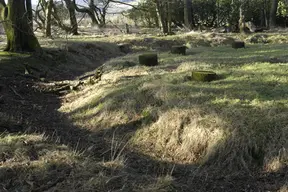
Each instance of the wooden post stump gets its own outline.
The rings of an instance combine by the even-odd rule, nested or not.
[[[244,41],[234,41],[232,44],[232,48],[236,49],[241,48],[245,48],[245,44]]]
[[[179,46],[172,46],[171,49],[171,53],[174,54],[179,54],[186,55],[186,49],[187,47],[183,45]]]
[[[192,80],[200,81],[205,82],[209,82],[217,79],[217,76],[215,72],[209,71],[192,71]]]
[[[130,34],[130,31],[129,26],[126,22],[125,26],[126,30],[126,34]]]
[[[158,65],[158,55],[153,53],[147,53],[145,54],[139,55],[139,63],[142,65],[150,66],[154,66]]]

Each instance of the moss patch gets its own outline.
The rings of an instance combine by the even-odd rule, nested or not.
[[[215,72],[209,71],[192,71],[192,78],[193,80],[207,82],[205,81],[209,82],[217,79],[217,76]]]

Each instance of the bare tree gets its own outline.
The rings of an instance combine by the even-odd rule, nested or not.
[[[109,0],[98,0],[97,3],[93,0],[84,0],[84,2],[88,5],[84,7],[82,5],[81,7],[76,4],[75,0],[73,0],[74,5],[77,12],[86,13],[88,14],[91,19],[92,23],[92,25],[97,25],[100,27],[104,27],[106,24],[106,18],[107,10],[111,1]]]
[[[78,35],[78,25],[74,7],[73,0],[64,0],[65,2],[65,6],[63,2],[56,2],[52,0],[39,0],[35,12],[35,20],[37,23],[39,28],[45,30],[45,36],[50,38],[51,34],[51,28],[52,24],[53,24],[59,27],[68,33],[75,35]],[[67,14],[69,14],[70,24],[70,26],[65,25],[62,20],[63,20],[63,10],[67,10]],[[60,15],[59,13],[59,8],[61,11]]]
[[[67,8],[69,12],[70,24],[71,28],[70,33],[74,35],[78,35],[79,34],[78,31],[78,25],[76,16],[75,11],[75,7],[73,1],[74,0],[64,0]]]

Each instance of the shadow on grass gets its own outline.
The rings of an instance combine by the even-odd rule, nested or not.
[[[60,163],[56,165],[58,160],[55,158],[55,164],[44,164],[44,168],[36,167],[35,169],[23,164],[7,169],[9,156],[1,163],[0,172],[3,176],[0,185],[1,189],[8,191],[25,189],[35,191],[42,191],[57,188],[68,191],[74,190],[79,191],[107,191],[111,190],[134,191],[140,191],[152,185],[151,191],[192,191],[239,191],[243,190],[262,191],[267,190],[276,191],[285,185],[287,178],[287,168],[283,167],[274,172],[261,174],[261,167],[257,162],[263,162],[262,151],[266,148],[265,143],[258,149],[247,149],[248,167],[255,166],[255,175],[232,176],[226,177],[222,174],[218,177],[213,173],[214,169],[207,169],[206,175],[202,173],[198,175],[194,174],[198,169],[198,163],[183,164],[157,159],[128,147],[124,147],[135,132],[145,126],[149,126],[158,120],[148,116],[130,120],[126,123],[107,127],[103,130],[97,130],[97,124],[90,130],[75,125],[67,115],[59,112],[61,101],[56,95],[42,93],[33,88],[35,81],[25,80],[21,77],[16,77],[1,73],[0,84],[4,85],[0,92],[2,101],[0,105],[0,115],[5,121],[0,121],[1,132],[10,131],[12,126],[22,126],[13,131],[13,134],[17,130],[21,133],[45,133],[50,139],[46,142],[52,145],[56,140],[59,145],[64,144],[71,150],[83,151],[82,158],[71,163],[59,160]],[[220,87],[198,87],[195,82],[176,85],[167,85],[170,90],[185,90],[190,97],[186,98],[190,104],[195,105],[199,104],[213,108],[220,112],[229,105],[237,111],[228,118],[220,113],[218,117],[232,121],[237,119],[237,114],[248,110],[250,115],[254,114],[263,115],[270,110],[252,106],[245,106],[241,101],[252,100],[257,96],[260,100],[267,101],[284,99],[287,94],[286,85],[278,82],[275,90],[275,84],[270,84],[266,82],[232,81],[227,81],[212,82]],[[148,91],[138,89],[138,84],[128,87],[124,84],[116,91],[109,94],[94,102],[77,109],[73,114],[94,107],[102,103],[119,103],[124,102],[132,91],[136,91],[136,96],[124,109],[135,108],[139,114],[149,105],[156,108],[169,109],[164,103],[174,103],[174,106],[180,109],[186,109],[184,104],[174,97],[156,97]],[[240,131],[236,131],[234,136],[228,137],[225,142],[215,145],[215,153],[208,157],[207,165],[214,164],[213,160],[217,158],[221,162],[224,170],[231,168],[231,162],[236,161],[233,165],[240,166],[235,169],[245,169],[245,165],[239,163],[236,155],[234,159],[224,159],[229,155],[219,149],[233,147],[234,140],[244,137]],[[278,131],[287,119],[283,116],[276,117],[271,121],[263,119],[253,123],[260,131],[267,131],[267,124],[272,133],[267,136],[272,138],[273,142],[277,139]],[[124,168],[117,169],[102,165],[101,161],[107,162],[114,161],[112,157],[114,153],[121,155],[126,159]],[[170,175],[174,178],[169,180],[168,184],[161,184],[157,178],[164,175]],[[227,95],[228,103],[213,103],[219,96],[221,100],[224,95]],[[95,161],[100,163],[97,168],[86,166],[85,161],[91,162]],[[137,95],[146,98],[145,102],[138,105]],[[37,155],[41,155],[43,148],[37,148],[33,150]],[[112,105],[107,108],[112,112],[118,109],[116,105]],[[280,151],[280,144],[268,143],[276,147],[275,151]],[[238,98],[240,103],[234,104],[228,102]],[[250,87],[246,90],[238,89],[239,85]],[[240,153],[243,149],[235,147],[235,154]],[[276,113],[288,111],[285,106]],[[94,180],[104,179],[100,185]],[[84,188],[83,184],[89,184],[88,188]],[[96,114],[87,116],[87,120]],[[247,142],[254,139],[247,137]],[[158,90],[160,86],[156,86],[154,91]],[[113,148],[117,140],[118,146]],[[197,95],[192,95],[199,92],[203,94]],[[243,117],[247,122],[249,117]],[[32,172],[25,172],[30,168]],[[273,153],[272,158],[278,155]],[[37,146],[37,142],[31,144]],[[280,125],[276,123],[280,120]],[[28,180],[24,179],[31,176]],[[23,67],[18,69],[22,71]],[[186,105],[187,109],[191,107]]]
[[[130,85],[124,84],[116,90],[88,104],[78,108],[69,115],[77,114],[95,107],[102,103],[107,103],[106,109],[107,113],[122,109],[122,110],[137,109],[135,113],[140,113],[148,106],[155,108],[161,108],[162,114],[170,108],[166,105],[172,103],[177,109],[190,109],[192,105],[197,108],[203,106],[203,113],[211,113],[210,109],[217,112],[217,116],[229,122],[229,126],[221,128],[226,132],[234,128],[233,134],[225,141],[215,145],[214,152],[211,156],[206,157],[208,160],[203,167],[207,167],[206,184],[201,187],[200,180],[204,178],[203,173],[195,176],[192,172],[197,172],[196,167],[200,164],[177,164],[177,162],[170,162],[160,159],[161,154],[157,155],[158,161],[142,154],[125,151],[128,156],[127,165],[142,173],[142,168],[149,174],[155,173],[159,167],[166,167],[166,170],[174,166],[173,175],[177,181],[173,184],[179,188],[184,187],[186,191],[192,186],[200,187],[202,191],[209,190],[220,190],[221,186],[231,188],[231,191],[242,189],[248,190],[277,190],[284,185],[287,178],[286,167],[281,168],[277,171],[263,176],[261,172],[264,161],[264,153],[271,153],[269,158],[274,159],[285,145],[278,140],[279,132],[284,131],[287,124],[287,107],[275,104],[288,94],[285,83],[278,82],[276,88],[274,84],[258,81],[249,81],[245,79],[241,79],[237,81],[224,80],[212,82],[210,87],[205,87],[209,83],[198,83],[194,82],[175,85],[173,84],[166,85],[167,90],[177,92],[185,91],[185,95],[189,95],[185,99],[189,105],[186,105],[181,98],[175,100],[175,95],[165,97],[165,100],[155,97],[154,91],[161,89],[161,86],[156,86],[152,92],[141,90],[141,84]],[[97,126],[91,126],[91,131],[103,138],[112,136],[116,129],[121,138],[126,134],[130,135],[124,139],[128,141],[135,132],[144,127],[141,123],[144,119],[140,119],[135,126],[135,122],[111,127],[106,127],[104,131],[97,131]],[[267,108],[260,105],[251,105],[252,100],[258,100],[261,102],[275,102],[274,108]],[[100,114],[98,113],[80,117],[84,122]],[[233,177],[229,174],[237,169],[242,175]],[[246,134],[241,131],[242,127],[249,126]],[[237,119],[244,123],[239,125],[232,123]],[[270,119],[264,119],[268,113],[274,117]],[[123,105],[118,105],[129,99],[133,100]],[[136,100],[142,94],[142,99],[147,98],[147,100]],[[217,175],[221,178],[210,177],[207,175]],[[231,113],[223,113],[228,107]],[[220,166],[222,170],[217,169],[213,169],[214,164],[216,167]],[[276,176],[277,181],[275,182],[270,178]],[[252,142],[251,146],[244,146],[248,142]],[[242,140],[237,147],[237,139]],[[269,184],[261,186],[262,181]],[[143,102],[136,107],[135,103]],[[245,163],[241,162],[242,155]],[[229,177],[225,178],[225,174],[230,175]],[[157,118],[151,122],[156,123]],[[171,156],[176,152],[171,151]],[[129,97],[133,92],[133,98]],[[256,135],[264,135],[258,138]],[[202,93],[196,96],[195,93]],[[268,141],[272,143],[262,143]],[[235,180],[240,180],[238,184]],[[231,149],[227,151],[222,149]],[[246,75],[250,75],[249,71]],[[253,135],[253,139],[249,138]],[[275,148],[271,152],[271,148]]]
[[[233,146],[238,139],[243,139],[243,134],[240,129],[242,125],[232,134],[236,135],[228,137],[226,141],[215,146],[215,153],[208,157],[207,166],[216,159],[222,164],[223,172],[236,169],[239,170],[243,169],[246,174],[250,170],[256,173],[261,172],[261,166],[264,160],[264,153],[271,152],[270,157],[272,159],[278,155],[277,152],[281,150],[285,143],[280,143],[278,139],[280,130],[285,132],[285,127],[280,127],[288,123],[285,114],[287,107],[283,106],[276,109],[266,108],[262,106],[247,106],[245,102],[257,99],[263,102],[277,101],[286,98],[287,94],[286,84],[277,80],[261,81],[255,80],[250,81],[244,78],[237,81],[229,80],[219,81],[220,87],[217,87],[217,82],[214,83],[215,87],[198,87],[195,83],[182,85],[181,89],[177,89],[179,85],[168,85],[168,90],[179,92],[188,90],[188,100],[193,105],[202,104],[206,107],[211,107],[220,112],[219,117],[230,122],[242,117],[244,127],[248,121],[255,121],[249,125],[253,136],[259,134],[264,136],[257,139],[271,140],[270,144],[251,139],[248,133],[241,144],[252,141],[250,148],[246,149],[245,148],[239,149],[237,145]],[[147,105],[161,108],[165,103],[172,104],[180,109],[191,108],[180,103],[184,101],[175,101],[175,96],[166,96],[163,101],[163,97],[157,97],[151,92],[139,89],[142,85],[136,84],[133,86],[121,85],[124,87],[107,95],[99,100],[95,104],[91,103],[80,110],[85,110],[101,103],[108,103],[107,109],[111,112],[119,110],[117,103],[122,103],[128,100],[130,93],[134,92],[134,98],[125,106],[121,106],[124,110],[136,109],[136,113],[141,113]],[[128,157],[127,166],[134,169],[134,171],[141,173],[157,174],[165,172],[174,166],[173,176],[177,179],[185,181],[185,177],[189,178],[189,171],[194,171],[198,164],[188,164],[184,165],[175,163],[169,163],[168,161],[152,158],[148,156],[137,152],[133,152],[133,148],[126,151]],[[101,138],[108,138],[105,143],[111,146],[111,136],[116,129],[121,139],[128,133],[128,137],[125,136],[125,141],[129,140],[137,130],[141,129],[144,119],[129,122],[128,123],[106,128],[104,132],[91,129],[96,139],[99,132]],[[271,190],[279,189],[287,178],[286,167],[278,169],[275,173],[268,174],[262,177],[265,182],[270,182],[275,186],[264,186],[263,189],[272,188]],[[220,149],[230,148],[232,153],[243,155],[244,161],[247,165],[243,164],[241,157],[236,156],[231,159],[225,159],[227,155],[222,155],[226,152]],[[252,179],[247,176],[242,178],[243,182],[238,187],[246,185],[248,183],[252,189],[259,189],[259,183],[255,184],[249,184]],[[220,187],[222,181],[228,186],[225,179],[222,180],[213,187],[214,180],[211,176],[211,186],[205,185],[209,190],[214,190]],[[221,111],[230,105],[230,109],[234,109],[234,113],[227,117],[227,114],[221,117]],[[265,117],[265,114],[270,114],[275,116],[271,119],[253,119],[253,113],[255,118],[260,116]],[[274,75],[280,78],[284,78],[283,74],[269,71],[269,75]],[[204,184],[200,182],[188,182],[188,189],[192,186]],[[256,59],[252,57],[250,58],[241,60],[241,65]],[[243,72],[240,75],[248,78],[254,74],[250,72]],[[216,102],[218,98],[222,99],[225,94],[228,103]],[[187,184],[184,181],[180,183],[179,189]],[[213,169],[206,169],[211,172],[206,173],[213,175]],[[275,184],[271,178],[275,176],[277,180]],[[272,53],[277,56],[280,52],[277,51]],[[159,87],[156,86],[153,91],[156,92]],[[236,103],[229,103],[232,100],[237,100]],[[241,113],[247,113],[247,117],[241,115]],[[203,93],[199,95],[192,95],[198,92]],[[232,178],[229,182],[235,183]],[[248,53],[240,53],[240,56]],[[93,116],[87,116],[87,120]],[[245,170],[245,166],[248,166],[248,170]],[[229,129],[229,126],[222,129]],[[231,60],[226,58],[226,62]],[[164,112],[168,109],[164,107]],[[173,186],[177,186],[176,181]],[[158,120],[154,119],[151,123]],[[209,110],[204,112],[209,113]],[[265,137],[265,132],[268,133]],[[270,147],[275,149],[271,150]],[[254,182],[257,177],[257,173]]]

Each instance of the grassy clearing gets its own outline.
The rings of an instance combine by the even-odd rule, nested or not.
[[[47,70],[54,75],[60,72],[62,76],[55,79],[74,78],[96,68],[101,63],[114,56],[122,56],[105,62],[103,66],[104,75],[97,84],[84,86],[81,90],[72,92],[63,98],[63,102],[59,110],[63,119],[67,116],[71,127],[71,135],[73,127],[87,131],[84,138],[78,138],[87,148],[79,150],[77,142],[72,146],[58,142],[64,138],[53,138],[54,134],[24,133],[15,134],[3,132],[0,137],[0,191],[147,191],[185,191],[198,188],[194,178],[203,175],[207,178],[213,176],[247,174],[252,175],[260,170],[268,174],[277,173],[288,166],[287,142],[288,130],[288,92],[287,83],[288,61],[286,44],[248,45],[246,49],[235,50],[226,45],[231,39],[208,34],[200,36],[194,35],[166,37],[155,37],[156,41],[133,36],[110,38],[87,38],[87,42],[79,43],[82,37],[71,42],[44,41],[46,54],[38,58],[21,55],[1,55],[0,77],[13,72],[24,73],[23,62],[30,66]],[[160,65],[155,67],[139,66],[138,61],[138,50],[158,51]],[[220,75],[220,79],[209,83],[192,82],[189,77],[192,70],[212,70]],[[3,110],[0,114],[0,128],[22,126],[23,118],[19,111],[19,117],[8,117]],[[165,51],[172,45],[180,43],[190,45],[186,56],[172,55]],[[127,42],[134,43],[134,51],[124,57],[115,44],[108,42]],[[282,184],[278,191],[287,191],[287,184]],[[63,128],[65,123],[61,122],[56,128]],[[182,166],[187,173],[176,170]],[[20,99],[10,90],[15,100]],[[182,177],[190,182],[181,181]],[[158,49],[160,44],[164,49]],[[248,37],[238,37],[243,39]]]
[[[287,151],[288,121],[287,79],[288,65],[285,57],[286,49],[285,45],[250,45],[245,49],[234,50],[229,47],[195,48],[190,49],[187,56],[177,56],[166,53],[160,53],[160,65],[152,68],[137,65],[137,54],[127,56],[120,59],[114,59],[105,64],[107,70],[103,77],[103,81],[82,91],[73,93],[66,97],[75,100],[63,106],[60,111],[68,114],[73,122],[78,126],[97,132],[104,129],[108,132],[113,127],[128,124],[135,121],[140,120],[142,125],[136,125],[130,131],[129,128],[116,132],[121,136],[128,135],[128,148],[159,160],[179,164],[188,164],[201,165],[207,170],[233,174],[255,170],[276,171],[286,166],[288,161]],[[221,75],[222,79],[209,83],[202,83],[190,81],[188,77],[193,69],[212,70]],[[134,63],[130,66],[125,66],[124,63]]]

